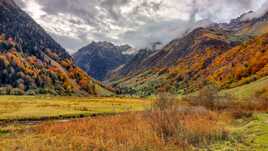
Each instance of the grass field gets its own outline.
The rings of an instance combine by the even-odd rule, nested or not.
[[[268,99],[262,97],[251,100],[241,102],[229,97],[224,98],[216,92],[207,90],[194,97],[180,98],[167,94],[161,94],[152,101],[152,99],[123,98],[115,97],[97,98],[91,97],[72,97],[38,96],[0,96],[0,151],[12,151],[19,150],[23,151],[58,150],[75,151],[79,150],[84,151],[171,151],[183,150],[184,151],[197,150],[204,151],[208,150],[223,151],[268,151]],[[112,116],[94,116],[97,115],[108,115],[112,113]]]
[[[246,98],[251,96],[258,91],[268,87],[268,77],[264,77],[264,78],[258,80],[254,82],[249,83],[251,84],[246,84],[241,86],[226,90],[222,91],[222,94],[230,94],[234,96],[234,97],[241,98]]]
[[[237,119],[233,121],[226,121],[226,116],[223,114],[213,113],[209,113],[205,115],[198,115],[194,112],[190,115],[184,115],[182,119],[187,128],[179,131],[181,135],[169,136],[175,139],[166,140],[158,135],[158,131],[151,127],[151,122],[142,115],[130,113],[108,117],[100,117],[62,122],[45,122],[35,125],[20,125],[22,124],[4,126],[0,127],[0,151],[11,151],[20,150],[25,151],[30,150],[34,151],[45,150],[64,150],[69,151],[84,150],[109,151],[107,150],[122,151],[142,151],[146,150],[151,151],[175,151],[179,148],[186,151],[191,150],[240,151],[268,151],[268,114],[262,113],[255,113],[252,117],[248,118]],[[186,139],[194,145],[183,148],[183,144],[180,144],[180,139]]]
[[[214,144],[210,146],[211,150],[216,150],[223,151],[221,150],[228,151],[235,151],[239,150],[244,151],[268,151],[268,114],[256,114],[251,117],[252,118],[246,119],[239,119],[233,122],[229,127],[231,133],[230,135],[230,139],[227,141],[222,142],[217,144]]]
[[[0,96],[0,121],[28,120],[36,120],[57,119],[77,117],[83,117],[98,114],[109,114],[122,112],[133,111],[141,111],[150,104],[150,101],[145,101],[140,99],[122,98],[112,98],[114,97],[106,98],[95,98],[73,97],[60,97],[38,96]]]

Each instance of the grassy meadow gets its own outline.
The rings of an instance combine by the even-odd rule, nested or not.
[[[263,89],[267,88],[268,82],[268,77],[263,77],[265,78],[262,78],[256,81],[252,82],[248,84],[243,84],[245,85],[240,86],[230,89],[225,90],[220,93],[224,94],[228,94],[232,95],[237,98],[247,98],[253,95],[258,91],[262,91]]]
[[[267,143],[268,139],[268,114],[264,114],[258,113],[254,114],[250,117],[239,119],[233,119],[233,117],[225,113],[207,112],[197,116],[201,112],[189,111],[192,115],[186,114],[174,117],[182,127],[174,127],[174,123],[161,123],[155,118],[158,117],[158,112],[151,115],[143,114],[126,114],[109,117],[101,117],[81,120],[77,120],[66,122],[45,122],[34,126],[24,125],[11,125],[2,127],[0,133],[0,151],[11,151],[20,150],[24,151],[57,150],[75,151],[79,150],[84,151],[111,151],[172,151],[178,151],[182,150],[189,151],[193,150],[242,151],[268,151]]]
[[[150,101],[143,101],[142,99],[122,98],[111,97],[109,98],[102,98],[72,97],[38,96],[0,96],[0,122],[13,121],[41,120],[58,119],[70,118],[83,117],[94,115],[103,114],[111,114],[123,112],[134,111],[141,111],[145,109],[150,103]]]
[[[268,150],[268,101],[266,97],[262,96],[255,96],[243,101],[221,95],[214,91],[208,89],[200,91],[197,96],[191,96],[180,98],[167,94],[162,94],[156,97],[154,101],[148,100],[125,98],[94,98],[72,97],[26,97],[4,96],[0,97],[0,116],[2,123],[0,123],[0,151],[14,151],[18,150],[23,151],[39,151],[54,150],[75,151],[79,150],[84,151],[181,151],[202,150],[235,151],[264,151]],[[17,120],[43,120],[36,123],[18,122],[14,122]],[[91,115],[104,114],[115,114],[111,116],[90,116]],[[67,120],[56,120],[56,119],[72,118]],[[88,116],[87,118],[74,118],[75,117],[84,117]]]

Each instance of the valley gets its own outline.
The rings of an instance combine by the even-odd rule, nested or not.
[[[222,12],[235,11],[231,9],[226,11],[224,5],[212,9],[202,6],[208,2],[195,0],[186,4],[182,1],[173,3],[185,5],[172,11],[173,6],[167,7],[167,1],[156,2],[129,0],[76,1],[18,0],[0,0],[0,151],[189,151],[268,151],[268,16],[267,1],[259,5],[252,1],[250,5],[256,4],[253,11],[241,1],[227,2],[228,8],[232,5],[239,15],[216,16]],[[223,4],[224,0],[218,2],[209,2],[209,6],[215,3]],[[167,12],[158,13],[165,7]],[[183,18],[172,18],[179,15]]]

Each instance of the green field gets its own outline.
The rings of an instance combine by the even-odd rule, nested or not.
[[[251,96],[258,91],[263,89],[266,88],[267,88],[268,84],[268,77],[264,77],[264,78],[258,80],[254,82],[237,87],[230,89],[222,91],[223,94],[230,94],[238,98],[246,98]]]
[[[82,117],[99,114],[109,114],[122,112],[133,111],[140,111],[150,104],[150,101],[146,101],[138,99],[122,98],[112,98],[114,97],[106,98],[97,98],[75,97],[60,97],[38,96],[0,96],[0,121],[4,121],[25,120],[37,120],[56,119],[69,118]]]
[[[229,128],[232,133],[231,138],[229,141],[223,142],[219,144],[215,144],[211,146],[211,149],[214,150],[223,151],[221,150],[228,151],[235,151],[239,150],[244,151],[268,151],[268,114],[256,114],[250,119],[240,119],[235,121]]]

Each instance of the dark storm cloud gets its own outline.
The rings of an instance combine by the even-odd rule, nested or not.
[[[160,9],[160,3],[154,2],[148,2],[144,1],[139,5],[134,8],[133,11],[128,14],[128,16],[122,13],[120,7],[127,5],[134,0],[35,0],[43,7],[42,9],[50,15],[56,15],[60,13],[66,14],[70,14],[81,18],[87,22],[88,24],[93,26],[100,30],[104,27],[109,29],[109,24],[105,23],[107,18],[111,20],[113,24],[117,24],[121,25],[127,23],[126,20],[132,24],[135,22],[135,19],[140,19],[144,21],[148,21],[150,17],[145,17],[139,12],[153,13]]]
[[[188,30],[193,28],[198,21],[199,26],[206,25],[212,21],[217,22],[224,22],[236,17],[249,10],[255,10],[267,0],[15,0],[23,8],[56,39],[69,50],[75,50],[82,46],[87,44],[91,41],[101,41],[105,40],[117,43],[128,43],[136,47],[145,47],[155,41],[160,41],[165,43],[175,38],[180,36]],[[205,20],[202,22],[199,20]]]

